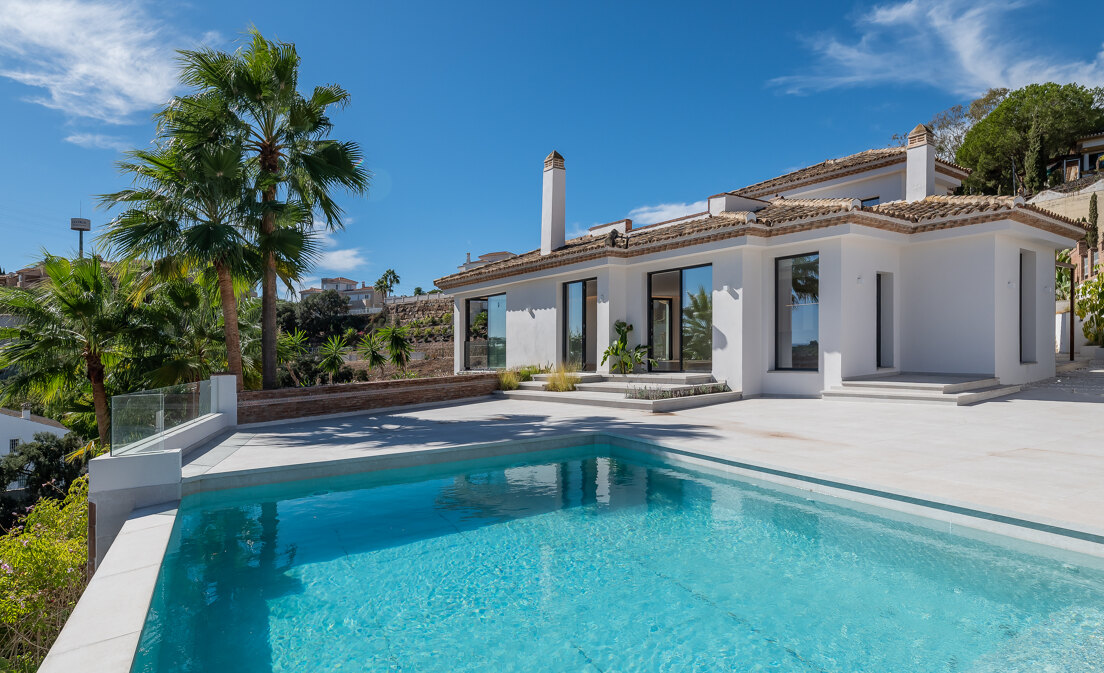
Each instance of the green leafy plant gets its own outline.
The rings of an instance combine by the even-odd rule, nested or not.
[[[611,368],[615,373],[627,374],[634,370],[636,366],[648,363],[655,364],[655,360],[648,358],[648,350],[646,346],[640,345],[629,348],[628,343],[628,334],[634,330],[633,326],[619,319],[614,326],[619,337],[604,351],[601,364],[611,361]]]
[[[38,501],[21,524],[0,537],[0,670],[35,671],[60,632],[86,585],[88,508],[87,497],[88,485],[87,476],[73,481],[63,499],[45,498]]]
[[[391,378],[394,379],[414,379],[419,377],[418,373],[414,371],[409,371],[405,370],[398,372],[394,373]]]
[[[391,326],[380,330],[379,334],[388,351],[391,361],[405,374],[413,349],[413,344],[409,337],[408,329],[404,327]]]
[[[1091,345],[1104,346],[1104,273],[1098,275],[1078,286],[1076,305],[1077,316],[1083,321],[1083,334]]]
[[[525,382],[533,380],[534,375],[539,374],[547,373],[551,371],[551,367],[542,365],[527,365],[517,369],[516,372],[519,382]]]
[[[321,358],[319,362],[319,368],[329,375],[329,383],[334,383],[334,376],[345,366],[345,358],[350,349],[344,336],[333,335],[320,347],[319,352]]]
[[[1071,282],[1070,277],[1071,271],[1065,268],[1055,267],[1055,299],[1058,301],[1064,301],[1069,299]],[[1060,262],[1069,263],[1071,258],[1071,251],[1068,249],[1056,252],[1056,261]]]
[[[580,381],[580,377],[571,369],[565,365],[561,364],[550,372],[550,375],[544,389],[547,391],[558,392],[567,392],[576,390],[576,386]]]
[[[296,386],[303,386],[291,364],[307,352],[307,334],[297,328],[293,331],[280,333],[277,342],[277,350],[278,362],[284,365]]]
[[[1086,238],[1089,248],[1095,248],[1098,243],[1099,232],[1098,225],[1098,208],[1097,193],[1094,192],[1091,196],[1089,201],[1087,231]]]

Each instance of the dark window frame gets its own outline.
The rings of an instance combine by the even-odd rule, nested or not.
[[[471,341],[471,310],[470,306],[471,302],[478,301],[487,302],[488,324],[488,336],[486,340],[489,344],[490,339],[489,337],[490,299],[501,296],[504,297],[508,294],[505,291],[492,294],[465,299],[464,308],[464,327],[465,331],[463,359],[464,357],[464,371],[483,371],[471,369],[468,360],[468,345]],[[494,370],[499,369],[490,367],[490,356],[488,351],[488,360],[486,370]]]
[[[595,296],[597,300],[597,276],[563,282],[561,291],[563,304],[563,312],[561,322],[561,334],[563,341],[561,352],[561,358],[565,365],[569,363],[569,350],[568,317],[567,313],[568,305],[568,286],[578,283],[582,285],[582,296],[583,300],[582,313],[582,360],[580,364],[580,369],[586,371],[587,365],[593,365],[596,370],[597,362],[587,363],[587,344],[586,293],[586,283],[595,281]]]
[[[671,316],[677,316],[680,338],[679,359],[679,367],[677,372],[681,373],[685,372],[683,353],[681,341],[683,298],[682,272],[688,270],[714,266],[711,261],[705,263],[659,270],[647,273],[646,296],[647,307],[646,316],[647,347],[649,360],[647,367],[647,372],[660,371],[666,372],[670,370],[654,370],[650,361],[653,357],[652,329],[653,313],[652,282],[653,275],[674,272],[679,272],[678,281],[677,306],[672,305],[669,312]],[[672,328],[669,334],[675,333]]]
[[[772,298],[774,318],[773,340],[775,348],[774,359],[774,371],[819,372],[822,364],[819,354],[820,341],[819,324],[819,306],[820,302],[819,281],[819,272],[820,252],[818,250],[809,252],[779,257],[774,258],[774,267],[773,280],[774,290]],[[778,319],[779,321],[778,304],[778,281],[779,263],[787,260],[817,255],[817,295],[818,317],[817,337],[818,349],[817,368],[785,367],[779,367]],[[788,348],[793,348],[792,338]],[[789,291],[792,292],[792,285]]]

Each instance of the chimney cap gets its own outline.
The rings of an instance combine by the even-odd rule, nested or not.
[[[544,162],[545,170],[548,170],[554,168],[565,169],[564,161],[564,157],[556,151],[554,150],[545,158]]]
[[[908,146],[911,147],[921,145],[932,142],[934,135],[931,129],[926,125],[922,124],[918,124],[908,133]]]

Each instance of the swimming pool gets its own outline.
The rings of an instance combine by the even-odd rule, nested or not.
[[[588,446],[509,460],[500,459],[204,494],[182,502],[132,670],[145,673],[331,671],[848,671],[919,672],[1104,671],[1104,573],[1086,566],[947,533],[925,523],[681,467],[614,446]]]

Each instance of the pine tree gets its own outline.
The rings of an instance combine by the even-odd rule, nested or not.
[[[1024,159],[1024,187],[1028,194],[1036,194],[1046,186],[1045,160],[1042,135],[1037,122],[1032,124],[1029,136],[1029,140]]]
[[[1086,237],[1090,248],[1096,248],[1098,241],[1098,215],[1097,194],[1093,193],[1090,198],[1089,203],[1088,220],[1087,233]]]

